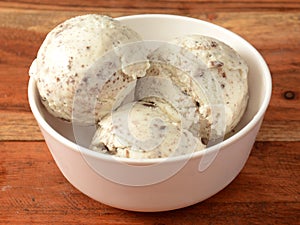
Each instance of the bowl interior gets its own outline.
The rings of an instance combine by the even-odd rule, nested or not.
[[[269,71],[265,62],[259,53],[246,41],[237,35],[225,29],[207,22],[185,17],[166,15],[138,15],[117,18],[123,23],[134,29],[136,31],[146,40],[153,40],[166,41],[178,36],[189,34],[196,34],[196,33],[213,37],[219,39],[233,48],[245,59],[249,67],[249,74],[248,78],[249,86],[249,99],[248,106],[244,115],[240,122],[236,128],[237,133],[232,136],[240,135],[241,130],[245,130],[245,132],[251,128],[250,122],[255,123],[254,118],[257,117],[262,118],[263,115],[269,102],[271,91],[271,81]],[[71,124],[55,118],[48,113],[42,105],[39,99],[37,90],[35,85],[32,85],[31,90],[29,90],[29,100],[31,97],[33,102],[37,107],[37,113],[40,113],[41,117],[57,132],[62,136],[70,141],[75,142],[72,125]],[[82,145],[88,146],[91,138],[94,131],[94,127],[82,127],[82,137],[87,143]]]

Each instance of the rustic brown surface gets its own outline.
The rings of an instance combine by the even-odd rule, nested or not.
[[[140,1],[117,0],[105,1],[84,1],[72,0],[55,1],[23,0],[21,1],[0,1],[0,150],[0,224],[157,224],[296,224],[300,217],[300,105],[299,100],[300,88],[300,4],[298,0],[283,1],[275,0],[249,1],[245,0],[237,0],[221,1],[217,0],[205,1],[188,0]],[[57,168],[49,152],[30,110],[27,99],[28,68],[47,32],[58,23],[72,16],[92,12],[101,13],[116,16],[145,13],[166,13],[190,16],[212,22],[225,27],[237,33],[253,44],[261,53],[269,65],[273,80],[273,92],[271,102],[256,143],[245,167],[237,178],[226,188],[218,194],[203,202],[187,208],[164,213],[138,213],[123,211],[106,206],[83,195],[68,183]],[[286,99],[283,94],[287,91],[292,91],[295,95],[295,99]]]

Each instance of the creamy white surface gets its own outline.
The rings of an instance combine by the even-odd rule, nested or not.
[[[133,61],[142,59],[146,60],[146,57],[141,50],[140,46],[134,46],[122,48],[123,45],[141,41],[140,36],[134,31],[124,26],[119,22],[109,17],[100,15],[91,14],[72,18],[55,27],[46,37],[38,52],[37,57],[32,64],[30,70],[30,75],[36,79],[39,92],[43,103],[51,114],[57,117],[70,121],[72,116],[73,104],[74,96],[77,90],[77,102],[83,109],[81,113],[80,107],[74,109],[80,111],[76,113],[82,118],[76,118],[77,122],[84,123],[91,123],[90,119],[84,119],[92,116],[87,114],[91,112],[97,103],[96,117],[101,117],[106,114],[105,110],[110,109],[115,101],[114,97],[119,92],[111,91],[107,86],[104,95],[102,92],[99,98],[94,97],[98,94],[95,77],[90,79],[89,73],[94,72],[101,73],[101,68],[97,68],[96,63],[109,53],[114,52],[104,59],[103,67],[112,69],[116,68],[116,73],[112,79],[116,81],[119,76],[119,91],[131,80],[144,75],[146,70],[149,66],[147,62],[134,65],[130,65]],[[84,89],[90,92],[81,96],[78,93]],[[115,93],[108,98],[105,94],[106,92]],[[84,77],[88,77],[87,82],[85,82]],[[102,77],[104,83],[107,81]],[[103,102],[100,101],[103,96]]]
[[[246,108],[248,100],[248,82],[247,78],[248,74],[248,67],[246,63],[233,48],[220,41],[210,37],[198,35],[191,35],[174,39],[172,43],[190,51],[208,67],[211,77],[215,78],[219,86],[218,90],[206,90],[210,96],[215,91],[219,91],[225,107],[226,133],[232,130],[240,120]]]
[[[168,44],[162,46],[152,53],[150,57],[151,67],[147,72],[147,76],[167,77],[171,79],[174,85],[178,87],[192,99],[197,105],[199,114],[200,128],[201,137],[214,138],[219,138],[223,136],[234,128],[240,120],[246,108],[248,99],[248,80],[247,82],[248,67],[245,61],[238,55],[236,51],[224,43],[213,38],[200,35],[189,35],[174,39]],[[144,83],[143,90],[152,89],[154,85]]]
[[[248,68],[245,62],[233,49],[222,42],[209,37],[198,35],[190,35],[177,38],[162,46],[150,54],[151,67],[150,68],[143,45],[134,43],[140,43],[141,39],[136,32],[107,16],[95,15],[86,15],[73,18],[64,22],[52,30],[47,36],[30,68],[30,75],[36,79],[42,102],[51,114],[62,119],[88,125],[101,120],[90,147],[93,151],[107,152],[121,157],[136,158],[157,158],[185,154],[205,148],[204,139],[222,137],[233,129],[241,118],[246,108],[248,99],[248,87],[247,80]],[[120,106],[127,95],[134,90],[135,102]]]
[[[246,109],[248,98],[248,87],[247,80],[248,68],[245,62],[233,49],[222,42],[209,37],[198,35],[190,35],[172,40],[169,44],[163,45],[149,55],[151,66],[144,77],[138,79],[136,83],[135,94],[136,103],[119,108],[115,113],[107,117],[99,123],[99,127],[94,137],[91,148],[96,151],[107,151],[118,156],[132,158],[151,158],[171,156],[177,148],[180,134],[184,137],[183,142],[185,147],[180,149],[180,155],[191,151],[204,149],[208,139],[222,138],[236,126]],[[168,129],[168,135],[163,134],[163,130],[153,130],[149,133],[150,122],[158,117],[163,118]],[[159,146],[152,151],[145,150],[148,142],[136,142],[129,138],[128,134],[132,135],[140,140],[152,140],[151,144]],[[149,101],[156,103],[156,107],[145,107],[142,103]],[[164,142],[158,144],[160,135],[165,137]],[[127,122],[130,129],[126,129],[121,125]],[[195,147],[190,143],[195,142]]]
[[[131,158],[158,158],[171,156],[182,155],[203,149],[206,147],[189,131],[181,126],[181,115],[167,102],[155,97],[151,97],[140,101],[121,106],[117,110],[100,121],[98,130],[97,130],[90,147],[93,150],[112,154],[117,156]]]

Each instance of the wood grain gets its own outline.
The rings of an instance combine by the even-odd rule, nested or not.
[[[300,0],[264,0],[260,1],[234,0],[223,1],[219,0],[164,0],[152,1],[120,0],[98,1],[63,0],[59,1],[47,0],[6,0],[0,2],[0,189],[0,224],[112,224],[147,224],[151,225],[180,224],[296,224],[300,217],[300,184],[299,180],[300,166],[300,103],[299,99],[300,91]],[[87,13],[101,13],[115,17],[127,15],[147,13],[165,13],[189,16],[211,22],[229,29],[245,38],[262,54],[268,64],[272,74],[273,84],[272,98],[256,142],[245,167],[237,178],[226,188],[206,201],[184,209],[160,213],[136,213],[115,209],[92,200],[78,191],[65,179],[56,166],[49,152],[29,107],[27,97],[28,69],[46,35],[54,26],[68,18]],[[294,99],[287,99],[283,94],[288,91],[294,93]]]
[[[0,119],[1,123],[0,136],[0,141],[35,141],[44,140],[38,126],[36,121],[33,116],[31,112],[18,112],[12,111],[14,112],[1,111],[0,109]]]
[[[46,146],[43,142],[0,142],[0,147],[2,151],[1,164],[1,175],[0,182],[1,186],[0,207],[2,214],[0,224],[9,224],[10,220],[17,224],[88,224],[135,224],[195,224],[200,221],[204,224],[262,224],[266,221],[270,224],[294,224],[299,216],[299,191],[300,185],[299,180],[296,179],[300,171],[299,161],[300,157],[300,142],[293,142],[289,143],[283,142],[260,142],[256,143],[247,164],[241,173],[229,186],[219,193],[206,201],[184,209],[161,213],[138,213],[123,211],[106,206],[91,199],[82,194],[69,184],[62,175],[54,163]]]
[[[114,12],[122,12],[123,14],[136,13],[163,13],[186,14],[192,13],[196,14],[200,12],[233,12],[237,11],[241,12],[250,11],[296,11],[300,9],[299,1],[295,0],[289,0],[287,1],[277,0],[251,1],[243,0],[238,1],[234,0],[229,0],[225,1],[215,0],[208,1],[202,0],[183,0],[179,1],[175,0],[143,1],[134,0],[130,1],[123,0],[97,1],[89,0],[85,1],[73,0],[74,1],[66,0],[56,2],[49,0],[45,0],[41,1],[37,0],[34,1],[30,0],[8,1],[1,1],[0,7],[6,8],[21,9],[50,10],[73,11],[79,10],[82,11],[98,11],[107,13]]]

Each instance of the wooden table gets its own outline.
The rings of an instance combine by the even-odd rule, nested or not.
[[[207,1],[185,0],[145,1],[125,0],[91,1],[68,0],[56,1],[16,0],[14,1],[0,1],[0,152],[0,189],[0,224],[154,224],[158,225],[169,224],[296,224],[300,217],[300,103],[300,0],[225,1],[215,0]],[[158,213],[135,213],[112,208],[92,200],[78,191],[65,179],[56,166],[49,152],[30,110],[27,99],[28,69],[46,35],[55,25],[69,17],[87,13],[103,13],[114,17],[125,15],[148,13],[164,13],[184,15],[202,19],[225,27],[239,34],[255,46],[262,53],[270,68],[273,79],[273,95],[260,132],[248,162],[238,177],[225,189],[204,202],[180,210]]]

